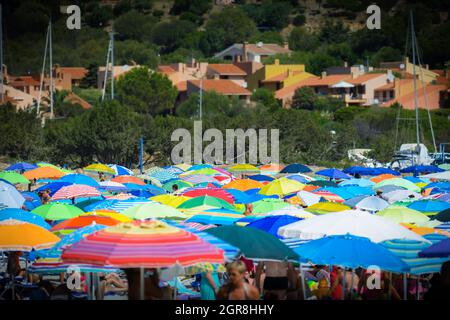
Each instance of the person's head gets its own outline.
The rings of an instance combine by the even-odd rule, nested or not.
[[[179,189],[177,184],[173,184],[172,187],[173,192],[179,191],[177,190]]]
[[[319,279],[318,285],[318,289],[324,289],[329,287],[328,284],[327,280],[325,279],[321,279],[320,281]]]
[[[245,271],[246,273],[246,268],[245,263],[239,260],[232,262],[227,265],[227,271],[229,276],[230,282],[234,285],[236,285],[244,281]]]
[[[376,195],[378,196],[381,196],[383,192],[381,189],[379,189],[376,191]]]

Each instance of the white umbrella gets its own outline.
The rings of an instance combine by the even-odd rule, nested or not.
[[[304,209],[293,206],[289,206],[266,213],[268,214],[265,214],[269,216],[272,215],[287,215],[294,216],[300,218],[310,218],[315,217],[315,215],[311,213],[304,210]]]
[[[397,190],[386,193],[384,193],[380,196],[391,204],[401,200],[413,198],[416,199],[421,199],[422,197],[419,193],[408,190]]]
[[[25,201],[25,199],[19,191],[12,185],[2,181],[0,181],[0,209],[7,208],[21,208]]]
[[[386,240],[399,239],[415,240],[429,243],[429,241],[417,234],[402,226],[382,217],[377,216],[361,210],[347,210],[345,211],[331,213],[300,221],[281,227],[278,231],[279,235],[286,238],[297,238],[305,240],[310,240],[332,235],[344,235],[348,233],[357,236],[369,238],[372,241],[378,243]]]
[[[434,173],[433,173],[421,176],[419,177],[422,178],[436,179],[441,180],[450,180],[450,170],[447,171]]]
[[[372,212],[376,212],[384,209],[389,206],[388,202],[378,197],[374,196],[370,196],[365,198],[359,202],[355,205],[355,208]]]
[[[301,191],[298,192],[297,195],[304,204],[309,207],[310,206],[319,202],[320,202],[321,198],[322,197],[318,195],[311,192],[301,190]]]

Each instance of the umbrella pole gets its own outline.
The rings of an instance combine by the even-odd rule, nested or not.
[[[419,274],[417,278],[416,291],[416,296],[417,300],[420,300],[420,294],[419,290],[420,280],[420,276]]]
[[[346,288],[345,283],[346,285],[346,268],[344,267],[343,279],[342,290],[342,300],[345,300],[345,296]]]
[[[392,272],[389,272],[389,284],[390,284],[388,292],[388,299],[391,300],[392,294],[392,289],[391,291],[392,285]]]
[[[177,297],[177,285],[178,277],[175,277],[174,288],[173,296],[173,300],[178,300],[176,299]]]
[[[306,294],[306,290],[305,281],[306,281],[302,263],[300,263],[301,282],[302,285],[303,297],[305,301],[307,299]]]
[[[350,290],[350,300],[352,300],[352,293],[354,286],[354,269],[352,269],[351,283]]]
[[[403,278],[403,300],[407,300],[407,277],[406,273],[404,273]]]
[[[144,300],[145,296],[144,289],[144,269],[142,266],[140,269],[140,300]]]

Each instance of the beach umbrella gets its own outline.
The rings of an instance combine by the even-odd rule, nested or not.
[[[442,172],[446,170],[444,170],[435,166],[429,165],[413,165],[415,166],[410,166],[406,168],[400,170],[401,173],[412,173],[416,176],[420,174],[421,173],[431,173]]]
[[[443,257],[447,258],[450,257],[450,238],[447,238],[419,252],[419,257],[433,258],[436,257]]]
[[[378,175],[386,174],[390,174],[396,176],[400,176],[400,173],[397,171],[390,168],[387,168],[382,167],[378,168],[374,168],[374,173]]]
[[[401,223],[402,226],[411,231],[417,234],[422,236],[432,234],[436,234],[443,235],[449,237],[450,237],[450,233],[444,230],[442,230],[432,227],[417,226],[410,224],[405,223]],[[436,222],[434,221],[429,221],[432,222]]]
[[[311,181],[307,183],[308,185],[320,187],[337,187],[338,185],[338,184],[332,181],[320,180],[314,180],[316,181]]]
[[[94,216],[107,217],[111,218],[120,222],[130,222],[133,220],[132,219],[118,212],[111,210],[105,210],[99,209],[101,210],[97,210],[81,214],[80,216]]]
[[[234,207],[229,203],[221,199],[207,195],[189,199],[177,207],[179,209],[190,209],[205,210],[215,208],[223,208],[231,210],[234,210]]]
[[[100,192],[95,188],[87,185],[77,184],[67,186],[63,187],[56,192],[55,193],[52,197],[52,200],[60,200],[76,198],[81,197],[94,197],[101,196]]]
[[[392,221],[396,223],[408,223],[418,225],[428,222],[430,218],[420,212],[406,207],[392,206],[379,211],[376,214]]]
[[[306,219],[310,218],[315,217],[315,215],[311,213],[304,210],[304,209],[293,206],[288,206],[273,211],[267,212],[265,216],[269,216],[286,215],[293,216],[302,219]],[[256,216],[254,217],[260,218],[263,216]],[[249,216],[247,217],[251,217],[253,216]]]
[[[181,195],[193,198],[203,196],[210,196],[218,198],[223,200],[231,204],[235,203],[234,202],[234,199],[232,195],[225,189],[213,188],[194,188],[186,190]]]
[[[56,181],[44,185],[36,189],[35,188],[35,192],[45,191],[46,190],[50,190],[50,196],[53,196],[57,191],[63,187],[68,186],[73,184],[70,182],[64,182]]]
[[[214,176],[206,175],[201,175],[193,174],[195,175],[191,175],[185,176],[181,179],[192,184],[197,185],[195,184],[206,183],[216,183],[219,181],[217,180],[216,180]]]
[[[259,174],[254,174],[256,175],[252,175],[248,176],[248,180],[249,179],[261,182],[270,182],[276,179],[272,177],[267,175]]]
[[[21,193],[12,185],[6,182],[0,181],[0,209],[9,208],[21,208],[24,203],[25,203],[25,199]]]
[[[441,194],[437,196],[437,199],[441,201],[450,202],[450,193],[444,193],[446,194]]]
[[[60,170],[61,169],[57,166],[47,162],[39,161],[41,162],[37,162],[34,164],[38,167],[49,167]]]
[[[307,166],[302,164],[294,163],[295,164],[290,164],[283,168],[280,172],[281,173],[305,173],[312,172],[312,170],[308,167]]]
[[[136,198],[130,198],[125,200],[109,199],[84,207],[86,211],[95,211],[101,209],[111,210],[122,213],[129,208],[131,208],[138,205],[152,203],[152,201],[143,198],[139,198],[135,197]]]
[[[404,188],[414,192],[420,192],[420,187],[417,186],[413,183],[407,180],[400,178],[392,178],[390,179],[386,179],[380,182],[379,182],[373,186],[373,189],[376,190],[383,186],[392,185]]]
[[[409,208],[423,212],[428,215],[433,215],[443,210],[450,208],[450,203],[445,202],[436,200],[422,200],[418,201],[415,201],[408,205]]]
[[[343,203],[345,200],[345,199],[334,193],[326,190],[322,190],[318,189],[311,192],[323,198],[328,201],[333,202]]]
[[[79,216],[84,213],[81,209],[73,205],[62,203],[53,202],[39,206],[31,212],[35,214],[46,220],[64,220]]]
[[[353,178],[349,176],[340,170],[333,168],[329,168],[331,169],[318,170],[320,171],[315,172],[315,174],[324,176],[328,177],[332,179],[349,179]]]
[[[320,202],[322,198],[320,195],[315,194],[311,192],[300,190],[302,191],[297,192],[297,196],[302,202],[305,206],[310,206]]]
[[[298,255],[277,238],[263,231],[253,228],[247,227],[233,226],[224,226],[208,229],[204,231],[240,249],[242,254],[248,259],[255,260],[275,260],[282,261],[289,260],[298,261]]]
[[[152,172],[151,173],[147,172],[147,176],[150,178],[155,179],[161,183],[163,184],[168,181],[179,178],[178,177],[178,175],[171,172],[165,169],[159,168],[159,170],[156,170]]]
[[[35,169],[39,166],[36,166],[36,165],[23,162],[19,163],[16,163],[7,167],[5,170],[6,171],[25,171]]]
[[[339,187],[348,186],[370,187],[371,187],[375,185],[375,183],[374,182],[368,179],[364,179],[360,178],[362,179],[355,179],[345,180],[339,183]]]
[[[189,182],[180,179],[176,179],[167,182],[162,186],[164,190],[165,190],[168,192],[173,192],[173,185],[177,185],[179,190],[184,188],[188,188],[193,186],[193,184]]]
[[[51,229],[52,232],[58,232],[62,234],[69,233],[75,230],[88,226],[94,223],[100,225],[108,226],[112,226],[121,223],[121,222],[110,217],[95,215],[80,215],[80,216],[69,219],[61,222],[53,226]]]
[[[265,195],[277,195],[281,197],[285,195],[293,193],[302,190],[305,185],[299,182],[285,178],[279,178],[269,183],[260,189],[259,193]]]
[[[59,169],[58,169],[51,167],[41,167],[27,171],[23,174],[24,177],[29,180],[38,179],[58,179],[64,176],[65,174]]]
[[[101,181],[99,184],[99,188],[103,190],[111,191],[115,191],[117,192],[122,191],[126,191],[127,189],[127,187],[123,184],[118,182],[110,181]]]
[[[361,195],[349,199],[343,202],[343,204],[351,208],[354,208],[357,203],[358,203],[367,197],[369,197],[366,195]]]
[[[357,175],[355,174],[364,175],[375,175],[377,174],[374,168],[370,168],[358,166],[353,166],[343,170],[344,173],[352,175]]]
[[[260,173],[262,174],[271,175],[275,175],[281,171],[284,167],[282,165],[276,164],[267,164],[259,166]]]
[[[286,225],[302,220],[300,218],[290,215],[271,215],[255,221],[249,223],[245,227],[250,227],[258,229],[266,232],[276,237],[279,237],[277,233],[279,228]]]
[[[21,192],[21,195],[25,198],[25,202],[24,204],[27,210],[31,211],[32,210],[37,207],[41,205],[41,201],[37,193],[29,191],[24,191],[26,192]]]
[[[0,222],[0,251],[24,251],[28,252],[34,250],[38,250],[51,248],[56,243],[61,240],[49,231],[41,227],[34,224],[12,219],[8,219]]]
[[[438,213],[432,217],[430,218],[433,220],[437,220],[443,222],[450,222],[450,208],[443,210]]]
[[[240,179],[232,181],[231,182],[223,186],[224,189],[236,189],[242,191],[244,191],[252,189],[260,189],[265,186],[264,185],[263,183],[253,180],[249,179]]]
[[[354,269],[358,268],[362,268],[366,269],[372,266],[376,265],[382,270],[390,271],[398,273],[409,271],[408,265],[398,257],[381,245],[370,241],[370,239],[349,234],[339,235],[329,236],[302,244],[293,250],[300,256],[302,262],[310,262],[321,265],[336,265]]]
[[[308,179],[303,176],[305,175],[297,174],[289,174],[291,175],[287,175],[285,178],[296,181],[301,183],[306,184],[313,180],[308,180]]]
[[[415,233],[402,226],[382,217],[368,213],[369,212],[358,210],[347,210],[345,211],[335,212],[300,221],[283,227],[279,229],[279,235],[288,238],[297,238],[307,240],[320,238],[333,235],[344,235],[348,233],[356,236],[365,237],[376,243],[386,240],[397,239],[409,239],[427,242],[427,240]]]
[[[390,204],[407,199],[421,199],[422,195],[416,192],[415,192],[408,190],[402,189],[404,190],[397,190],[385,193],[382,193],[381,197],[390,203]]]
[[[5,220],[12,219],[22,221],[29,223],[34,224],[48,230],[52,227],[43,219],[43,218],[37,215],[27,211],[21,209],[15,208],[6,208],[8,209],[4,209],[0,210],[0,222]]]
[[[89,235],[63,251],[62,258],[65,263],[88,263],[96,265],[107,265],[122,268],[157,268],[170,267],[175,265],[186,266],[207,262],[212,263],[223,263],[225,259],[223,250],[207,242],[195,234],[160,221],[151,220],[143,222],[137,221],[121,224],[101,230]]]
[[[387,179],[390,179],[397,178],[397,176],[393,174],[389,173],[383,173],[385,174],[381,174],[370,179],[370,180],[376,184]]]
[[[261,214],[265,214],[269,212],[277,210],[291,205],[287,203],[280,199],[270,198],[266,198],[257,201],[253,203],[253,208],[252,213],[256,215]]]
[[[181,174],[180,173],[180,177],[197,174],[198,175],[218,175],[219,173],[220,172],[213,168],[201,168],[203,169],[191,170],[187,171]]]
[[[351,196],[367,195],[365,196],[373,195],[374,193],[373,189],[370,187],[351,186],[341,186],[340,189],[342,189],[351,194],[353,195]]]
[[[183,173],[184,171],[185,173],[185,171],[178,167],[174,166],[167,166],[163,168],[167,170],[168,170],[168,171],[177,175],[179,175]]]
[[[380,187],[376,189],[373,188],[373,190],[379,191],[384,194],[385,193],[387,193],[399,190],[407,190],[404,188],[399,186],[391,185],[387,185]]]
[[[192,198],[185,196],[181,196],[169,194],[162,194],[164,195],[159,195],[151,197],[150,200],[166,205],[176,208],[184,202]]]
[[[124,184],[126,183],[130,183],[140,185],[146,185],[145,182],[138,178],[133,176],[125,175],[121,175],[114,177],[111,181],[120,183]]]
[[[210,164],[195,164],[190,166],[185,170],[183,171],[193,171],[202,169],[206,168],[210,168],[214,167]],[[177,165],[178,167],[180,166],[178,165]]]
[[[80,174],[69,174],[62,177],[55,182],[70,182],[68,183],[74,184],[87,185],[93,187],[99,187],[99,183],[94,179],[86,175]]]
[[[0,179],[4,180],[12,184],[28,184],[31,182],[22,175],[16,172],[12,171],[2,171],[4,172],[0,172]]]
[[[83,168],[83,170],[93,172],[100,172],[109,174],[114,175],[115,173],[115,171],[107,165],[99,163],[94,163]]]
[[[317,191],[313,191],[314,193],[323,192],[323,191],[331,193],[334,195],[336,195],[341,198],[345,200],[349,199],[355,196],[357,194],[352,193],[347,191],[347,189],[338,187],[325,187],[323,188],[317,189]],[[332,201],[334,200],[329,200]]]
[[[184,219],[187,217],[183,213],[176,209],[170,206],[154,202],[155,203],[151,203],[141,204],[131,207],[127,209],[122,212],[125,216],[136,220],[151,219],[164,219],[162,218],[171,219]]]
[[[327,214],[333,212],[337,212],[341,211],[348,210],[351,208],[343,204],[332,202],[320,202],[315,204],[314,204],[305,209],[307,211],[311,213],[318,214]]]
[[[446,169],[448,170],[446,171],[435,173],[429,174],[421,176],[419,177],[424,178],[432,179],[445,180],[450,180],[450,170]]]
[[[234,223],[238,220],[244,217],[244,215],[240,214],[214,212],[208,211],[201,212],[201,214],[195,214],[184,221],[187,223],[193,222],[208,225],[230,225]]]
[[[249,174],[254,173],[260,173],[260,170],[256,167],[250,164],[238,164],[234,165],[229,168],[228,169],[229,172],[236,173],[244,174],[249,173]]]
[[[108,168],[109,167],[115,171],[114,175],[134,175],[133,171],[123,166],[118,165],[114,164],[108,164]]]
[[[389,203],[386,201],[378,197],[374,196],[370,196],[365,198],[355,205],[355,208],[372,212],[376,212],[384,209],[388,207]]]
[[[424,183],[426,179],[422,179],[424,180],[417,178],[419,177],[413,176],[405,176],[402,178],[412,182],[416,184],[420,183]]]
[[[143,185],[131,183],[123,183],[127,188],[127,189],[132,191],[135,190],[144,190],[153,193],[153,195],[157,195],[166,194],[166,191],[158,186],[145,184]]]

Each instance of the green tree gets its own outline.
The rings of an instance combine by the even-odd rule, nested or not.
[[[161,22],[156,25],[153,30],[153,41],[158,45],[162,46],[162,50],[166,53],[171,52],[179,48],[184,38],[184,37],[188,35],[196,30],[195,24],[189,21],[183,20],[175,20],[167,22]]]
[[[141,41],[146,39],[151,39],[151,33],[153,28],[157,21],[153,16],[149,15],[145,15],[140,13],[135,10],[131,10],[117,18],[114,22],[114,30],[118,33],[117,38],[123,40],[129,39]]]
[[[267,109],[272,112],[276,111],[277,109],[281,108],[281,104],[280,103],[275,97],[275,96],[274,92],[265,88],[257,88],[253,93],[251,99],[252,101],[257,103],[257,107],[259,106]]]
[[[81,78],[80,87],[83,88],[87,88],[96,87],[97,85],[97,79],[98,65],[94,64],[90,64],[87,69],[88,70],[84,78],[82,80]]]
[[[300,109],[313,110],[317,99],[317,97],[313,89],[309,87],[301,87],[295,91],[294,95],[292,99],[292,108],[295,109]]]
[[[319,40],[317,36],[308,32],[307,30],[301,27],[296,27],[290,32],[288,40],[290,49],[296,51],[311,51],[316,49],[319,45]]]
[[[105,27],[108,21],[113,18],[113,12],[111,6],[100,6],[97,2],[92,2],[86,5],[86,11],[87,13],[82,16],[87,24],[92,27]]]
[[[142,67],[138,68],[135,68],[117,80],[117,98],[122,103],[138,113],[154,115],[167,113],[173,109],[175,100],[178,93],[177,89],[173,86],[171,81],[164,75],[154,72],[150,72],[146,67]]]

